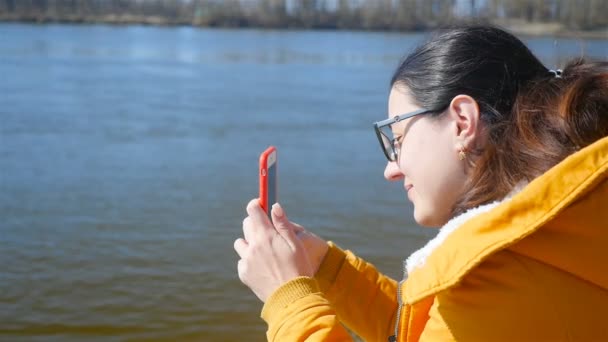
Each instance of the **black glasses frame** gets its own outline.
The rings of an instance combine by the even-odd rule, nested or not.
[[[382,132],[382,128],[415,116],[431,113],[436,111],[425,109],[421,109],[405,114],[395,116],[391,118],[379,121],[374,123],[374,129],[382,149],[386,157],[390,161],[397,161],[397,151],[395,150],[395,146],[396,138],[392,138],[388,136]],[[385,146],[383,136],[387,139],[385,140],[391,143],[389,145],[390,149],[390,153]]]

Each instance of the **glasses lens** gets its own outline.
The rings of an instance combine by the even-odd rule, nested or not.
[[[382,143],[382,146],[385,154],[390,161],[395,161],[396,155],[395,156],[395,151],[393,147],[393,134],[390,125],[386,125],[388,126],[380,127],[380,135]]]

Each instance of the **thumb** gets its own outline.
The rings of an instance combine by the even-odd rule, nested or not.
[[[296,223],[290,222],[291,225],[293,229],[296,234],[305,233],[306,231],[306,229],[302,226]]]
[[[292,248],[294,247],[293,242],[295,239],[295,232],[291,223],[288,219],[283,209],[279,203],[275,203],[272,207],[271,214],[273,223],[278,233],[290,244]]]

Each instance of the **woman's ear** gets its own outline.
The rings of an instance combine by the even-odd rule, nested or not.
[[[460,146],[456,148],[463,148],[470,150],[475,143],[480,133],[480,116],[479,107],[476,101],[471,97],[467,95],[457,95],[452,100],[448,109],[448,114],[455,127],[455,142]]]

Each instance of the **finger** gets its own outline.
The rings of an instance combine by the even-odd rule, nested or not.
[[[246,241],[252,241],[253,235],[253,229],[251,221],[251,219],[248,215],[243,221],[243,225],[242,230],[243,228],[243,234]]]
[[[242,259],[240,259],[237,264],[237,270],[239,278],[243,284],[247,285],[246,278],[246,273],[245,275],[246,269],[246,265],[244,260]]]
[[[298,224],[291,222],[290,222],[294,231],[296,234],[306,232],[306,229],[302,226]]]
[[[244,239],[240,238],[234,241],[234,248],[237,253],[241,259],[245,258],[247,254],[248,246],[248,244]]]
[[[283,209],[279,203],[275,203],[272,207],[271,214],[274,226],[276,230],[288,243],[293,250],[295,250],[295,233]]]
[[[246,209],[248,214],[251,219],[252,226],[256,228],[253,232],[253,236],[257,236],[261,234],[269,234],[274,233],[274,228],[268,217],[264,211],[259,204],[259,199],[252,199],[248,204]]]

